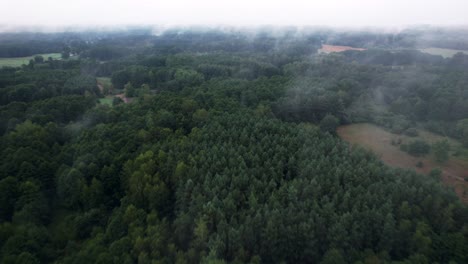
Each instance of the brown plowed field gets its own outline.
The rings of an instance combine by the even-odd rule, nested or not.
[[[349,50],[353,50],[362,51],[367,49],[360,48],[356,48],[348,46],[344,46],[328,45],[323,44],[321,49],[318,50],[319,53],[326,53],[337,52],[341,52]]]

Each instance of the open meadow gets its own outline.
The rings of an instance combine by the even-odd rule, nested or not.
[[[446,138],[426,131],[418,130],[419,134],[417,137],[411,137],[404,135],[393,134],[378,126],[366,123],[342,126],[337,129],[338,135],[344,140],[348,142],[365,148],[372,151],[385,163],[390,166],[409,169],[413,169],[419,173],[428,174],[432,169],[439,168],[442,170],[442,180],[446,185],[454,187],[457,194],[464,202],[468,202],[468,182],[463,179],[468,176],[468,161],[466,157],[456,157],[451,154],[449,160],[444,163],[437,163],[432,153],[423,157],[416,157],[400,150],[399,144],[395,145],[391,142],[399,141],[404,144],[416,139],[421,139],[431,144],[439,140],[447,139],[453,149],[457,149],[460,143],[455,140]],[[418,161],[423,163],[422,167],[417,166]]]
[[[28,64],[31,59],[34,59],[34,57],[39,55],[43,57],[45,61],[46,60],[50,57],[53,59],[61,59],[61,54],[59,53],[49,53],[45,54],[38,54],[31,56],[26,57],[6,58],[0,58],[0,68],[3,67],[19,67],[24,64]]]
[[[427,53],[433,55],[439,55],[445,58],[449,58],[452,57],[457,53],[462,52],[460,53],[468,54],[468,51],[466,50],[444,49],[446,48],[425,48],[423,49],[418,49],[422,52]]]

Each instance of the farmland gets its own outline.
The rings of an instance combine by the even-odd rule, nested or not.
[[[31,59],[34,59],[35,56],[39,55],[43,57],[45,61],[46,60],[50,57],[53,59],[60,59],[62,54],[58,53],[49,53],[47,54],[39,54],[31,56],[26,57],[6,58],[0,58],[0,68],[3,67],[19,67],[24,64],[28,64]]]
[[[366,49],[361,48],[357,48],[348,46],[344,46],[328,45],[323,44],[321,49],[318,50],[319,53],[325,53],[327,54],[333,52],[341,52],[345,51],[350,50],[364,51]]]
[[[401,140],[401,145],[415,139],[422,139],[430,143],[432,143],[445,138],[426,131],[419,131],[419,137],[412,137],[393,134],[375,125],[365,123],[363,124],[356,124],[343,126],[339,127],[337,132],[341,138],[350,143],[361,146],[372,151],[385,163],[390,166],[409,169],[413,169],[419,173],[428,174],[432,169],[439,168],[442,170],[442,181],[447,185],[455,188],[456,193],[464,202],[468,202],[468,182],[464,181],[464,177],[468,177],[468,160],[464,157],[455,157],[452,155],[447,162],[443,164],[437,163],[432,155],[424,157],[414,157],[405,152],[401,151],[398,145],[392,144],[392,141]],[[452,149],[460,148],[460,144],[456,140],[448,139]],[[423,163],[422,167],[417,166],[418,161]]]

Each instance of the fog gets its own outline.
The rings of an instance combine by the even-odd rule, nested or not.
[[[424,25],[459,26],[468,24],[468,17],[465,12],[468,8],[468,1],[464,0],[331,0],[324,1],[300,0],[238,0],[234,1],[206,0],[191,1],[185,0],[173,0],[169,1],[155,0],[83,0],[77,1],[55,0],[0,0],[1,7],[0,14],[0,30],[7,31],[17,27],[33,26],[54,29],[69,26],[107,26],[130,25],[164,25],[168,26],[181,25],[226,25],[241,26],[264,25],[288,25],[303,26],[307,25],[343,27],[384,27],[399,28],[412,25]]]

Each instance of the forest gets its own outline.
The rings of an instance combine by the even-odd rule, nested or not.
[[[396,134],[412,134],[416,128],[453,138],[465,146],[457,155],[468,155],[468,55],[460,53],[448,58],[421,52],[419,48],[430,47],[468,49],[468,35],[448,30],[412,29],[397,33],[349,32],[327,29],[263,28],[250,31],[190,28],[175,28],[160,32],[141,28],[123,31],[48,33],[0,33],[0,57],[22,57],[48,53],[61,53],[61,59],[35,57],[22,67],[0,67],[0,263],[6,263],[363,263],[468,263],[468,206],[435,174],[424,175],[411,170],[389,167],[370,151],[347,143],[337,136],[336,129],[340,125],[369,122]],[[325,54],[317,53],[323,43],[358,47],[366,50]],[[401,147],[416,155],[428,151],[424,141]],[[445,149],[444,142],[434,148]]]

